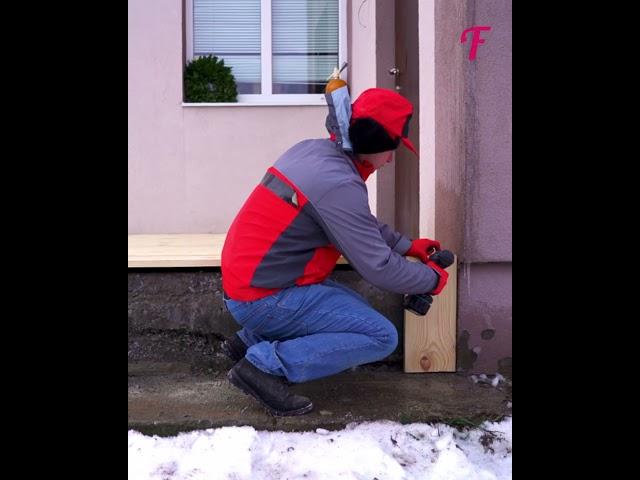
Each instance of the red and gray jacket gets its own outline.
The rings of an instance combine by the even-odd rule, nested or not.
[[[410,240],[376,219],[370,211],[365,180],[368,175],[353,156],[328,139],[314,139],[300,142],[283,154],[267,172],[258,186],[253,190],[230,227],[222,252],[221,266],[224,292],[232,299],[242,301],[253,301],[271,294],[283,288],[319,283],[326,279],[333,270],[340,254],[370,283],[384,290],[406,294],[431,292],[438,283],[438,275],[434,270],[419,262],[408,261],[403,255],[410,247]]]

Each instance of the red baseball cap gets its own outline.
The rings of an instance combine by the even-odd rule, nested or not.
[[[413,106],[407,99],[396,92],[391,90],[379,88],[370,88],[361,93],[352,105],[352,121],[362,118],[369,118],[374,120],[381,125],[393,140],[400,138],[406,147],[415,154],[419,155],[411,141],[407,138],[408,132],[409,122],[413,113]]]

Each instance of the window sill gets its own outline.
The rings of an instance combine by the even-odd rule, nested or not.
[[[182,102],[182,106],[187,108],[196,107],[261,107],[284,106],[320,106],[327,107],[326,99],[321,101],[314,101],[310,100],[300,101],[287,101],[257,102],[235,102],[227,103],[229,102],[207,103],[192,103]]]

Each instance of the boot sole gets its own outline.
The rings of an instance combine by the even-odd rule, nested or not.
[[[300,409],[288,411],[280,411],[275,409],[262,400],[258,394],[232,370],[227,373],[227,377],[231,384],[238,388],[246,394],[254,398],[270,412],[273,416],[296,416],[305,414],[309,412],[314,408],[312,403]]]

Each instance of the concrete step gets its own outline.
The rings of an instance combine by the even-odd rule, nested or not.
[[[314,410],[309,414],[297,417],[273,417],[256,401],[229,384],[223,371],[212,375],[193,374],[189,363],[153,362],[130,364],[128,392],[128,428],[150,435],[175,435],[180,432],[200,429],[248,425],[260,430],[306,431],[322,428],[333,430],[341,429],[351,422],[387,420],[405,423],[425,422],[440,422],[461,426],[477,425],[486,420],[498,420],[510,413],[511,383],[494,387],[473,382],[469,377],[451,373],[403,374],[400,367],[378,366],[363,366],[340,374],[291,387],[294,392],[308,396],[314,403]]]
[[[220,271],[213,269],[129,269],[128,280],[128,316],[129,362],[149,361],[190,362],[198,367],[215,368],[219,362],[217,353],[220,340],[233,334],[240,328],[224,306]],[[395,325],[399,335],[398,348],[389,357],[390,361],[401,362],[403,357],[404,310],[402,304],[402,295],[382,291],[364,281],[360,275],[345,265],[337,267],[330,278],[356,291],[369,301],[373,307],[386,317]]]

